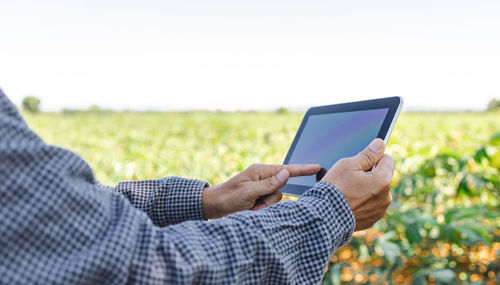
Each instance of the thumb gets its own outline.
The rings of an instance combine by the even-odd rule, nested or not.
[[[275,175],[272,176],[263,180],[261,180],[256,183],[255,192],[258,196],[267,195],[272,193],[282,188],[287,181],[290,175],[289,171],[287,169],[283,169]]]
[[[365,171],[371,169],[382,157],[384,153],[385,149],[385,144],[382,139],[377,138],[371,142],[364,150],[357,155],[351,158],[358,163],[361,169]]]

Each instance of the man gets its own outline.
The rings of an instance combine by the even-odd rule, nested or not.
[[[348,242],[354,230],[366,229],[382,218],[391,201],[390,187],[394,166],[392,158],[384,152],[385,146],[380,139],[375,140],[357,156],[340,161],[331,168],[322,180],[295,201],[278,202],[282,196],[280,189],[290,176],[310,175],[320,171],[320,165],[268,165],[256,164],[222,184],[211,187],[202,181],[177,177],[168,177],[158,180],[121,182],[115,187],[104,186],[95,179],[89,166],[77,155],[67,150],[45,144],[24,122],[14,106],[0,89],[0,284],[284,284],[312,284],[320,282],[326,266],[334,251]],[[366,173],[376,164],[376,169]]]

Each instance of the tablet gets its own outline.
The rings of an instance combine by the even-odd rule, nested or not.
[[[310,108],[306,113],[284,161],[284,164],[318,163],[325,169],[329,170],[339,159],[354,156],[360,152],[374,139],[378,137],[387,142],[402,107],[403,100],[401,96],[384,98],[315,107]],[[320,179],[321,175],[310,175],[312,176],[290,177],[286,185],[281,189],[284,194],[299,196],[314,185]]]

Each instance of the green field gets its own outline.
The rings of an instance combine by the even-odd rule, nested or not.
[[[402,113],[387,147],[397,162],[393,185],[393,202],[386,217],[369,230],[356,234],[351,243],[337,252],[333,258],[324,279],[325,284],[382,282],[395,283],[477,284],[499,282],[500,229],[499,208],[500,183],[499,179],[500,157],[500,113]],[[97,178],[105,184],[112,185],[122,180],[137,179],[150,179],[173,175],[206,180],[211,184],[220,183],[254,163],[282,163],[302,117],[302,113],[214,112],[130,113],[25,114],[28,123],[46,142],[68,148],[80,154],[94,169]]]

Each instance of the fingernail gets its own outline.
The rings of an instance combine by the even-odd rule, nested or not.
[[[382,150],[384,146],[384,142],[380,139],[375,139],[370,143],[368,147],[373,151],[377,153],[381,151]]]
[[[288,178],[288,174],[286,169],[284,169],[280,171],[277,175],[277,177],[279,181],[284,181]]]

